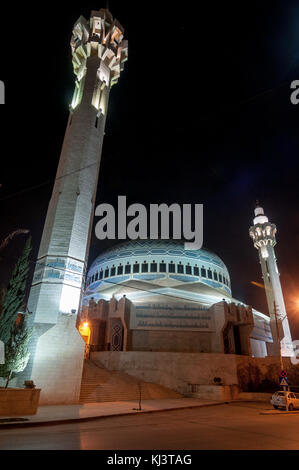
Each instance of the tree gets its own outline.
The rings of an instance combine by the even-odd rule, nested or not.
[[[33,328],[28,329],[26,320],[25,318],[20,321],[15,323],[9,342],[5,346],[5,364],[0,366],[0,377],[7,378],[5,388],[7,388],[10,380],[18,373],[23,371],[27,365],[30,355],[30,353],[27,347],[29,341],[32,333]]]
[[[7,289],[5,287],[1,287],[0,290],[0,317],[1,319],[1,315],[3,307],[4,302]]]
[[[0,242],[0,251],[5,248],[8,244],[10,240],[11,240],[17,235],[21,234],[25,234],[29,233],[29,230],[25,229],[19,229],[12,232],[4,239]]]
[[[31,237],[29,237],[26,242],[23,251],[16,264],[11,277],[5,296],[2,308],[0,320],[0,340],[7,344],[10,342],[17,318],[20,311],[24,310],[25,292],[27,279],[29,268],[29,257],[31,250]]]
[[[5,364],[0,366],[0,377],[7,378],[6,388],[13,375],[24,370],[28,362],[30,354],[27,347],[33,329],[28,329],[27,324],[27,316],[29,312],[25,314],[25,294],[26,284],[29,268],[29,257],[31,250],[31,237],[29,237],[26,242],[22,253],[16,264],[4,298],[0,319],[0,340],[5,344]]]

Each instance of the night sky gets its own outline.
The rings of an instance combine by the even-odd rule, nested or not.
[[[290,103],[290,83],[299,78],[299,6],[297,1],[271,1],[209,2],[210,7],[204,6],[203,2],[141,2],[109,0],[109,9],[125,28],[125,35],[129,42],[129,59],[117,85],[111,91],[99,180],[97,203],[106,202],[116,204],[117,195],[126,195],[129,203],[204,203],[204,245],[222,258],[230,272],[233,296],[267,313],[264,291],[252,285],[251,281],[262,282],[258,255],[247,232],[252,223],[255,200],[259,199],[271,221],[278,226],[276,253],[293,337],[299,339],[299,219],[298,215],[299,127],[299,105],[295,106]],[[87,18],[92,9],[97,10],[106,6],[104,2],[54,2],[40,4],[40,10],[27,2],[16,8],[1,5],[1,78],[6,84],[6,105],[0,107],[1,131],[1,239],[17,228],[28,228],[33,236],[33,261],[36,257],[58,162],[74,86],[69,42],[73,24],[81,14]],[[5,284],[9,278],[13,265],[23,246],[24,237],[18,235],[1,254],[1,284]],[[93,235],[89,263],[104,249],[112,245],[111,241],[99,241]]]

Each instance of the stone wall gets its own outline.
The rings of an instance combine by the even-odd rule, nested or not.
[[[75,326],[76,319],[74,315],[59,315],[57,324],[53,326],[42,335],[38,339],[32,367],[31,378],[39,389],[41,387],[40,405],[63,404],[73,404],[79,402],[80,391],[84,358],[85,343]]]
[[[191,384],[206,385],[213,385],[215,377],[219,377],[224,385],[238,385],[240,390],[246,392],[270,392],[279,388],[279,379],[280,362],[278,357],[255,358],[231,354],[211,353],[193,353],[130,351],[123,352],[106,351],[92,353],[91,359],[110,370],[119,370],[143,380],[163,385],[185,395],[190,394]],[[299,386],[299,365],[293,365],[289,358],[284,358],[284,366],[288,374],[290,385]]]
[[[279,386],[280,361],[278,357],[271,357],[259,358],[236,356],[238,382],[241,389],[245,392],[271,392],[276,390]],[[284,368],[287,372],[289,384],[291,386],[299,386],[299,365],[292,364],[290,358],[283,358],[283,362]]]
[[[149,351],[182,352],[211,352],[211,337],[213,333],[200,332],[194,331],[178,331],[136,330],[132,330],[131,335],[131,344],[128,350],[139,351]]]
[[[214,377],[221,377],[223,384],[228,385],[237,384],[237,373],[235,356],[215,353],[191,353],[130,351],[124,352],[108,351],[92,353],[91,359],[110,370],[119,370],[148,382],[153,382],[172,389],[183,394],[189,394],[190,390],[190,384],[213,384]]]
[[[111,325],[117,317],[121,320],[123,343],[122,351],[146,351],[204,353],[234,353],[252,355],[250,340],[250,335],[254,325],[252,310],[235,304],[227,304],[224,300],[211,306],[208,311],[209,318],[207,327],[190,327],[190,311],[184,312],[180,318],[180,326],[171,324],[166,326],[159,317],[155,317],[157,308],[150,315],[154,324],[141,326],[135,325],[136,306],[124,296],[118,301],[114,296],[108,301],[101,299],[98,303],[91,299],[88,306],[82,308],[81,318],[90,322],[92,332],[90,342],[93,351],[116,349],[112,345],[113,330]],[[182,311],[186,307],[185,303],[174,302],[172,313],[178,308]],[[104,343],[100,339],[100,327],[105,338]],[[147,307],[152,311],[152,305],[148,302]],[[99,328],[100,319],[102,323]]]

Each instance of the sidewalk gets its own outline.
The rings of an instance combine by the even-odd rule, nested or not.
[[[19,417],[12,417],[15,419],[26,419],[26,421],[3,422],[11,417],[0,416],[0,428],[10,428],[34,426],[73,423],[111,417],[163,411],[190,408],[212,406],[224,404],[226,402],[220,401],[214,401],[189,398],[180,398],[178,399],[168,399],[142,400],[141,407],[141,411],[135,410],[139,408],[139,401],[88,403],[80,405],[67,405],[45,406],[40,406],[36,415]]]

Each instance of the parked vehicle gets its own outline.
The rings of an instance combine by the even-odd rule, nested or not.
[[[270,402],[273,406],[275,409],[284,408],[282,409],[287,409],[287,404],[288,406],[288,410],[291,411],[294,409],[299,409],[299,394],[289,391],[278,391],[273,394],[271,399]]]

